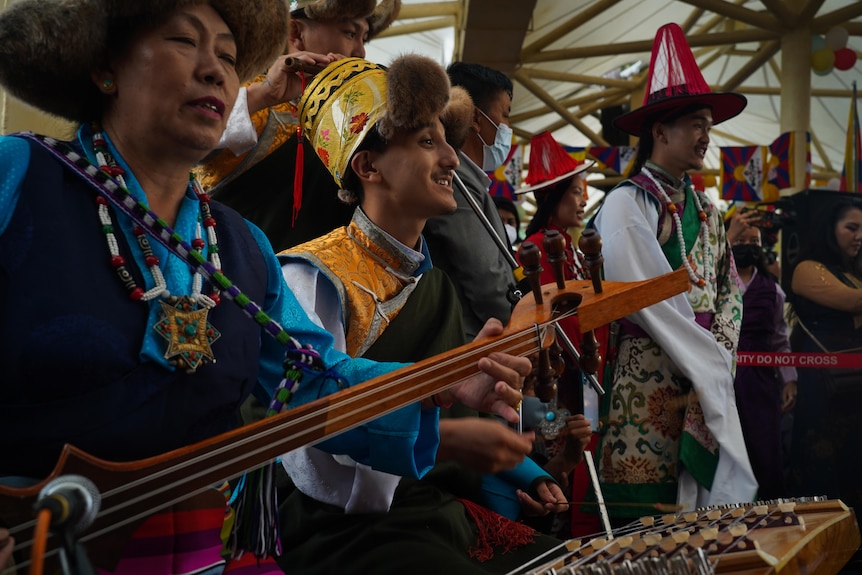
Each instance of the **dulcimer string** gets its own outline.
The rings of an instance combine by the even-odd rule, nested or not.
[[[746,540],[746,535],[755,529],[765,526],[777,516],[781,516],[793,510],[794,503],[785,502],[772,507],[754,503],[737,506],[730,506],[724,511],[714,508],[661,516],[655,523],[644,523],[644,518],[615,530],[613,539],[598,538],[578,540],[579,546],[569,550],[569,559],[581,553],[577,558],[566,562],[566,566],[573,570],[597,561],[613,564],[636,561],[647,558],[659,548],[664,556],[684,555],[689,556],[715,541],[720,543],[718,550],[709,549],[708,553],[710,560],[716,561],[723,556],[731,553]],[[721,536],[730,534],[731,541],[719,541]]]
[[[254,459],[265,451],[272,451],[274,442],[263,442],[263,447],[253,447],[268,437],[277,437],[275,444],[290,443],[303,436],[315,436],[326,428],[352,417],[358,409],[385,407],[388,411],[378,411],[372,419],[399,408],[414,400],[412,398],[393,406],[393,400],[410,392],[406,382],[420,380],[432,385],[444,381],[449,387],[476,373],[475,363],[463,364],[463,355],[450,355],[442,360],[413,371],[408,375],[380,385],[364,389],[339,403],[337,407],[344,407],[347,411],[321,421],[319,411],[284,420],[261,432],[227,445],[212,449],[159,471],[125,483],[102,494],[103,503],[120,497],[119,502],[103,506],[96,518],[104,518],[208,476],[213,477],[213,483],[226,478],[218,473],[235,463]],[[539,351],[542,344],[533,337],[524,338],[535,329],[531,326],[517,332],[483,343],[467,354],[477,359],[495,351],[522,356]],[[150,507],[148,512],[140,513],[112,523],[110,527],[89,532],[80,538],[84,541],[100,536],[117,527],[150,515],[153,511],[181,501],[195,493],[185,493],[172,499],[161,499]],[[34,519],[14,527],[9,530],[22,543],[15,548],[27,548],[31,542],[21,541],[18,534],[35,526]],[[187,470],[179,479],[162,486],[148,488],[147,484]],[[252,448],[243,450],[240,457],[222,459],[218,456],[247,446]],[[550,325],[577,311],[572,311],[555,317],[542,325]],[[311,423],[295,433],[284,433],[304,423]],[[262,457],[254,467],[265,464],[269,459]],[[121,497],[127,493],[142,493],[131,497]],[[317,439],[322,440],[335,433],[331,432]],[[463,375],[453,379],[452,372]],[[350,429],[345,427],[337,432]]]

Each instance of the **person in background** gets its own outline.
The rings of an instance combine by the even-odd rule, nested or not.
[[[669,23],[656,31],[643,106],[617,118],[616,126],[639,139],[637,156],[631,177],[607,194],[594,222],[602,240],[606,281],[634,281],[653,278],[684,267],[690,279],[690,290],[621,319],[613,377],[605,379],[599,462],[599,474],[605,500],[624,504],[608,508],[613,522],[624,522],[649,512],[656,503],[675,504],[687,509],[708,505],[751,501],[758,490],[745,447],[734,395],[734,360],[742,317],[742,300],[721,214],[704,193],[694,190],[688,170],[702,170],[712,127],[735,116],[746,106],[746,98],[736,93],[713,93],[704,80],[680,26]]]
[[[862,201],[847,197],[814,215],[814,224],[809,240],[803,247],[799,262],[793,270],[791,286],[791,303],[794,321],[791,339],[793,351],[822,354],[859,353],[862,349],[862,279],[859,253],[862,246]],[[857,522],[862,505],[862,446],[857,437],[859,406],[862,401],[862,372],[855,367],[844,370],[842,382],[839,378],[842,374],[824,367],[799,368],[798,391],[791,445],[790,492],[798,496],[823,495],[841,500],[856,510]]]
[[[455,197],[458,207],[454,213],[430,218],[423,232],[436,266],[445,271],[454,284],[461,304],[467,339],[473,339],[489,318],[497,318],[505,325],[509,321],[512,305],[509,294],[515,283],[512,265],[475,212],[464,194],[468,193],[480,207],[483,215],[492,225],[495,234],[505,243],[507,234],[488,190],[491,182],[486,173],[502,165],[508,157],[512,141],[512,132],[507,120],[511,109],[513,87],[510,79],[500,72],[478,64],[456,62],[446,68],[451,84],[465,89],[473,101],[473,111],[467,131],[460,130],[457,136],[447,129],[448,142],[458,151],[460,165],[455,172],[466,187],[463,191],[456,184]]]
[[[515,203],[508,199],[501,196],[494,196],[492,199],[496,207],[504,226],[510,246],[515,251],[522,240],[521,233],[520,213]]]
[[[222,150],[219,154],[208,158],[198,170],[203,186],[218,200],[235,209],[263,230],[276,252],[320,236],[351,221],[352,207],[337,200],[337,190],[314,150],[308,144],[307,139],[299,136],[296,102],[311,77],[286,66],[286,59],[298,59],[312,66],[322,67],[337,59],[347,57],[365,57],[365,44],[386,29],[398,16],[401,0],[293,0],[291,6],[287,44],[289,53],[279,58],[264,75],[259,76],[240,91],[240,103],[231,116],[227,129],[219,145]],[[241,105],[246,92],[247,105]]]
[[[465,91],[455,87],[453,100],[466,99],[468,105],[450,104],[450,86],[444,70],[435,61],[415,54],[397,57],[386,70],[362,59],[342,59],[318,74],[300,101],[300,116],[309,137],[341,189],[340,198],[357,206],[350,225],[281,253],[284,276],[308,313],[336,336],[336,345],[352,356],[381,360],[418,361],[466,344],[456,291],[444,272],[434,266],[421,232],[428,218],[456,210],[453,174],[459,163],[454,149],[447,144],[440,116],[452,116],[452,108],[467,112],[460,121],[468,123],[473,111]],[[285,554],[280,561],[285,569],[308,573],[368,573],[439,572],[502,573],[558,543],[485,508],[474,490],[482,473],[507,473],[521,480],[518,494],[531,513],[547,514],[566,502],[554,480],[527,458],[533,435],[522,435],[493,419],[473,416],[441,418],[437,466],[419,481],[367,468],[309,447],[288,453],[281,458],[297,489],[282,506]],[[500,333],[502,324],[490,319],[479,337]],[[508,496],[515,502],[515,518],[521,506],[511,483]]]
[[[218,143],[241,83],[266,67],[281,52],[271,43],[288,25],[282,0],[188,2],[181,0],[118,2],[107,0],[23,0],[0,14],[0,82],[16,97],[47,112],[81,124],[68,144],[27,134],[0,137],[0,339],[0,394],[0,435],[9,438],[0,454],[0,484],[27,487],[49,476],[67,443],[105,461],[138,461],[207,440],[237,427],[239,405],[253,392],[269,398],[283,383],[293,392],[291,404],[303,404],[403,366],[351,358],[333,348],[332,336],[309,320],[284,282],[275,254],[259,229],[203,192],[191,171]],[[130,541],[108,537],[107,550],[89,557],[115,573],[220,572],[225,564],[221,532],[226,516],[225,495],[213,488],[171,503],[140,523]],[[430,399],[405,406],[322,443],[386,471],[419,477],[433,465],[438,443],[438,410]],[[520,385],[530,366],[526,359],[503,355],[480,359],[478,369],[488,371],[440,393],[440,401],[458,401],[516,422]],[[276,545],[271,540],[238,542],[229,551],[249,550],[241,559],[254,571],[276,570],[272,561],[257,562],[258,543]],[[202,463],[194,472],[212,473],[214,486],[226,479]],[[169,236],[184,247],[175,252],[156,239]],[[120,563],[107,567],[99,562],[116,554]],[[148,214],[140,224],[126,210]]]
[[[794,408],[797,391],[797,373],[794,367],[737,366],[734,385],[741,424],[746,446],[758,486],[758,499],[765,500],[786,497],[784,451],[782,444],[782,416]],[[789,331],[785,318],[785,295],[776,278],[769,273],[761,242],[761,231],[756,225],[757,221],[749,215],[755,213],[738,211],[729,222],[727,237],[733,253],[743,296],[743,315],[738,352],[790,352]]]
[[[525,240],[519,246],[518,259],[523,266],[522,251],[527,244],[535,245],[541,252],[541,285],[556,283],[554,269],[543,246],[545,234],[550,230],[559,233],[564,241],[564,280],[588,280],[591,276],[585,264],[584,254],[573,244],[571,235],[583,227],[587,196],[586,171],[593,162],[579,162],[570,156],[548,131],[531,138],[529,171],[525,179],[527,186],[516,191],[519,196],[532,192],[537,204],[536,212],[527,227]],[[572,501],[583,501],[590,481],[585,466],[580,465],[585,449],[594,449],[599,436],[592,433],[591,421],[598,422],[598,398],[596,392],[584,384],[584,376],[576,359],[565,354],[565,370],[558,375],[557,398],[550,403],[541,402],[534,394],[525,397],[525,413],[542,413],[545,420],[552,421],[538,427],[540,438],[536,459],[546,461],[545,466],[568,488],[567,495]],[[566,538],[596,532],[599,528],[596,515],[581,515],[579,506],[572,506],[570,512],[559,518],[554,532]],[[560,324],[577,349],[582,349],[582,336],[577,315],[560,320]],[[595,334],[600,343],[598,354],[606,357],[607,327],[602,327]],[[600,382],[602,368],[597,375]],[[572,533],[573,527],[580,532]]]

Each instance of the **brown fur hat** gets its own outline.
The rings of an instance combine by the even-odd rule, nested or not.
[[[299,0],[294,2],[296,9],[302,9],[308,19],[327,21],[360,18],[367,18],[369,25],[368,39],[371,39],[390,26],[397,17],[401,7],[401,0],[372,0]]]
[[[91,77],[92,72],[106,65],[111,56],[108,52],[108,32],[120,20],[136,25],[145,25],[182,6],[199,3],[208,3],[220,14],[234,35],[237,43],[237,72],[242,83],[264,70],[283,50],[286,40],[288,11],[284,0],[110,0],[24,0],[13,5],[0,15],[0,83],[18,98],[49,113],[78,122],[96,120],[101,108],[101,95]]]
[[[445,70],[433,59],[415,54],[398,57],[391,64],[386,74],[387,80],[388,106],[387,113],[380,119],[378,130],[384,138],[389,138],[396,129],[412,129],[429,123],[439,117],[449,100],[451,85]]]
[[[442,113],[441,118],[446,134],[446,139],[450,146],[456,149],[461,149],[466,141],[472,122],[474,104],[469,94],[462,86],[451,86],[449,103]]]

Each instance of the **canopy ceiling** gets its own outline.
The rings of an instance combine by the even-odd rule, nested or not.
[[[717,174],[720,146],[768,145],[807,113],[810,117],[811,159],[815,179],[825,181],[840,174],[843,160],[852,82],[862,80],[862,2],[851,0],[568,0],[464,0],[432,3],[405,0],[398,22],[369,45],[368,58],[385,64],[400,52],[423,52],[446,64],[453,60],[475,61],[508,73],[516,85],[511,121],[516,135],[524,140],[547,129],[563,144],[578,147],[620,145],[612,132],[602,132],[601,110],[641,104],[654,32],[664,23],[675,22],[682,26],[706,79],[714,91],[735,91],[744,94],[750,103],[742,115],[714,128],[706,168]],[[813,35],[824,35],[838,25],[850,33],[846,46],[860,54],[854,67],[845,71],[835,69],[824,75],[812,72],[809,53]]]

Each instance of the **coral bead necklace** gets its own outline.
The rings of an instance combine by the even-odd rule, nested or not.
[[[159,258],[154,254],[144,229],[136,225],[133,232],[147,268],[152,277],[154,286],[146,291],[138,285],[126,265],[126,258],[120,253],[119,244],[115,232],[117,226],[107,200],[99,194],[96,198],[98,214],[107,243],[111,264],[133,300],[147,302],[158,298],[162,309],[159,319],[153,327],[168,343],[164,356],[172,365],[193,373],[200,365],[216,361],[210,345],[221,335],[208,321],[208,311],[218,305],[220,298],[217,290],[208,295],[202,293],[203,281],[202,275],[197,271],[193,274],[191,295],[173,296],[167,288],[167,283],[161,270]],[[202,237],[202,225],[207,234],[209,262],[217,269],[221,269],[217,237],[215,231],[216,223],[210,211],[209,198],[194,178],[190,176],[190,184],[200,203],[200,215],[196,228],[196,236],[190,244],[201,254],[206,244]],[[123,169],[116,162],[110,153],[104,136],[99,129],[94,127],[92,141],[99,168],[112,177],[127,191]]]
[[[652,182],[661,195],[672,218],[674,230],[678,238],[682,263],[687,271],[691,282],[701,288],[706,286],[714,274],[710,274],[709,257],[710,252],[709,243],[709,232],[707,222],[707,215],[696,193],[692,192],[691,196],[697,210],[700,226],[699,234],[703,251],[703,276],[699,276],[695,271],[687,255],[681,220],[676,205],[665,190],[665,184],[659,181],[649,168],[645,166],[641,170]]]

